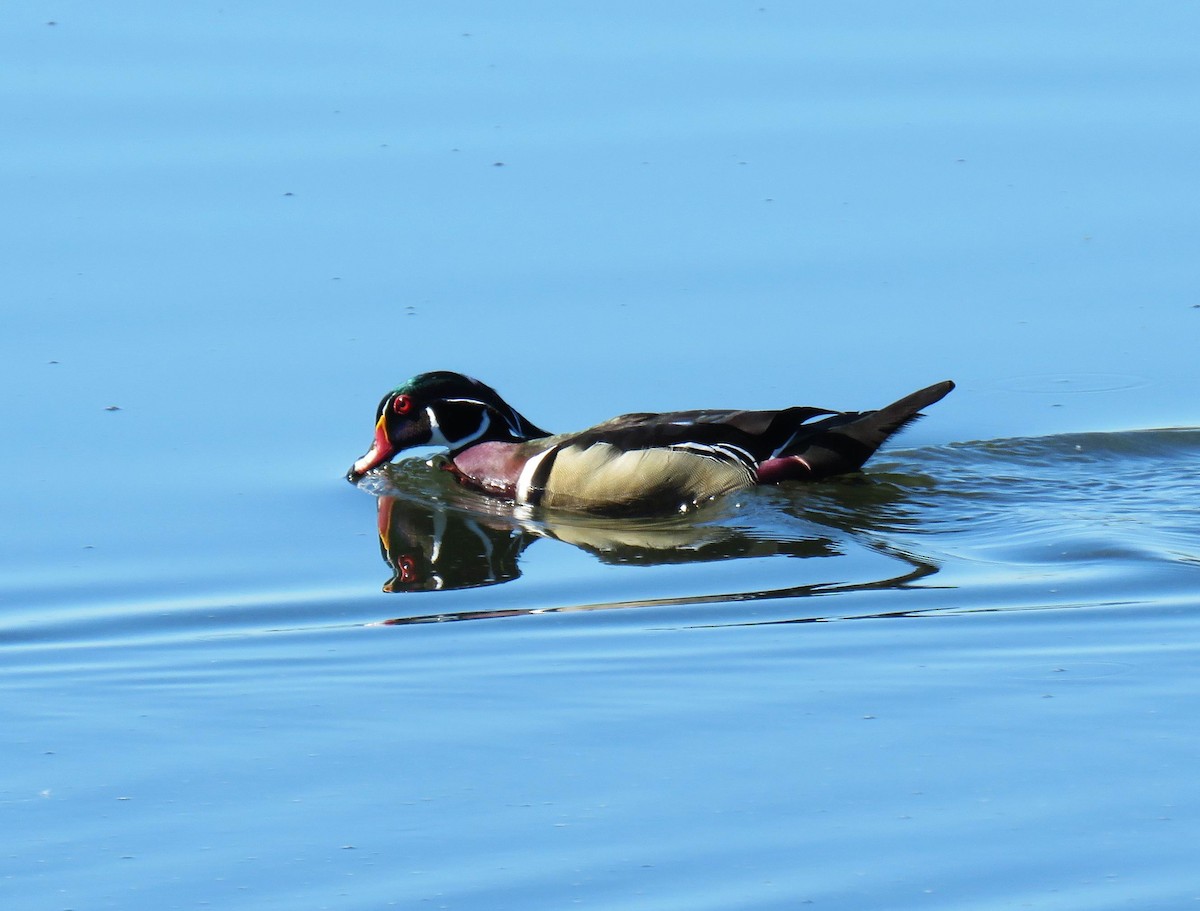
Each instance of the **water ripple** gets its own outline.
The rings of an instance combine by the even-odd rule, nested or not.
[[[350,576],[331,586],[223,590],[219,562],[211,564],[211,577],[185,597],[141,589],[74,591],[11,589],[0,629],[0,643],[33,650],[71,645],[164,642],[302,630],[572,614],[621,613],[630,623],[669,627],[916,616],[967,611],[1069,608],[1158,602],[1194,595],[1200,586],[1200,535],[1193,509],[1200,496],[1200,429],[1179,429],[982,441],[892,452],[863,474],[816,484],[758,489],[689,515],[637,522],[527,512],[463,491],[418,461],[397,464],[377,489],[377,523],[360,546],[379,552],[378,573]],[[320,563],[330,557],[296,544],[296,559]]]

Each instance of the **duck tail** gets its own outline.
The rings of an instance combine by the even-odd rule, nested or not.
[[[955,387],[952,381],[944,381],[919,390],[881,409],[866,412],[838,414],[813,424],[797,435],[780,457],[760,466],[760,484],[786,479],[818,480],[835,475],[858,470],[880,447],[886,440],[921,417],[921,410],[944,398]]]
[[[877,437],[872,450],[876,449],[889,437],[923,416],[921,410],[939,401],[955,388],[955,384],[948,380],[921,389],[881,409],[864,413],[858,421],[854,422],[855,426],[862,424],[864,433],[863,442]]]

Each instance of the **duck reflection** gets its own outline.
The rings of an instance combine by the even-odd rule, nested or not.
[[[408,592],[471,588],[513,581],[520,576],[518,557],[536,537],[514,522],[505,522],[502,517],[471,513],[440,503],[423,503],[389,495],[378,496],[378,525],[381,553],[394,574],[383,586],[384,592]]]
[[[900,561],[901,572],[892,577],[864,582],[826,582],[762,591],[646,601],[657,605],[751,600],[908,586],[938,571],[934,562],[887,543],[894,533],[911,527],[915,520],[909,500],[920,494],[922,479],[902,478],[898,484],[874,478],[753,493],[746,504],[713,505],[698,513],[653,520],[630,521],[531,511],[473,494],[445,481],[444,473],[402,464],[383,477],[376,490],[380,549],[391,575],[382,588],[387,592],[423,592],[473,588],[515,581],[521,574],[520,562],[525,549],[545,537],[579,548],[605,563],[644,566],[784,556],[794,558],[836,557],[845,553],[852,542]],[[644,602],[599,605],[453,613],[401,618],[385,622],[401,624],[519,615],[542,612],[637,606]]]
[[[505,515],[469,511],[448,504],[424,502],[392,495],[378,496],[378,524],[381,554],[394,573],[382,588],[388,593],[470,588],[508,582],[520,577],[519,557],[533,541],[546,537],[575,546],[610,564],[655,565],[718,561],[766,556],[819,557],[838,554],[831,539],[819,537],[777,538],[755,536],[750,530],[720,525],[697,524],[683,519],[632,523],[627,521],[578,517],[521,516],[518,509]]]

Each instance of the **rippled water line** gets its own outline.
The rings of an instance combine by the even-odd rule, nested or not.
[[[356,615],[363,612],[362,604],[375,596],[358,588],[339,587],[326,589],[285,592],[212,594],[171,598],[153,598],[137,601],[113,601],[102,607],[93,606],[40,609],[36,614],[6,613],[4,627],[0,632],[0,643],[24,646],[69,647],[74,644],[117,644],[142,643],[203,633],[205,638],[244,635],[248,632],[272,632],[308,628],[291,624],[281,626],[264,622],[276,614],[294,619],[298,614],[326,618],[340,606],[351,606]]]

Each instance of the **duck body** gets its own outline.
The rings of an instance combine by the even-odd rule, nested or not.
[[[419,375],[385,395],[377,410],[374,444],[346,475],[352,484],[408,447],[440,444],[449,450],[441,466],[467,487],[523,505],[608,514],[649,514],[677,510],[759,484],[772,484],[787,480],[816,480],[858,470],[886,439],[921,415],[919,410],[943,398],[954,386],[948,381],[930,386],[876,411],[842,412],[803,406],[774,411],[716,410],[626,414],[577,433],[551,434],[538,428],[507,404],[491,387],[462,375],[443,371]]]

